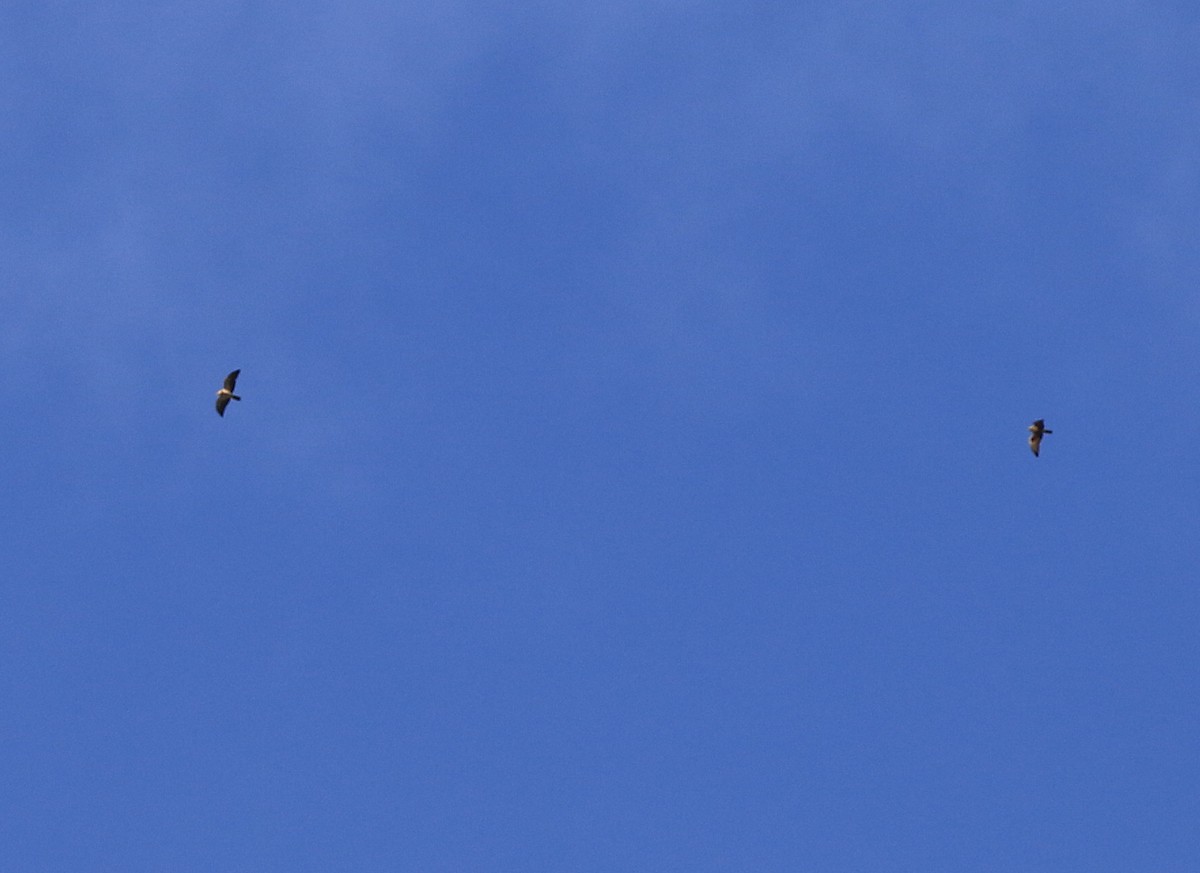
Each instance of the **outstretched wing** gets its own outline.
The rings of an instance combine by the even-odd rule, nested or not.
[[[225,409],[230,401],[230,395],[222,393],[217,396],[215,407],[216,405],[216,410],[219,416],[223,417]]]
[[[1029,439],[1029,445],[1035,457],[1039,456],[1040,444],[1042,438],[1040,433],[1034,432]]]
[[[224,389],[232,393],[234,390],[237,379],[240,372],[240,368],[231,372],[226,378],[224,384]]]

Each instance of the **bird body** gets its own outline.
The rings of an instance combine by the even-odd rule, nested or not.
[[[1039,456],[1040,446],[1043,435],[1052,433],[1054,432],[1045,428],[1045,424],[1043,419],[1037,419],[1027,428],[1030,432],[1029,445],[1035,457]]]
[[[240,369],[231,372],[226,378],[223,387],[216,392],[216,410],[219,416],[223,417],[225,409],[231,400],[236,400],[240,402],[241,398],[233,393],[240,370]]]

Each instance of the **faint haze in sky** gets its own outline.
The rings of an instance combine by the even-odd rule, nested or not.
[[[592,7],[350,3],[19,3],[0,15],[2,317],[0,321],[5,567],[0,588],[0,756],[7,781],[0,832],[13,868],[168,870],[1072,870],[1196,870],[1196,460],[1198,104],[1197,15],[1178,4],[739,4],[619,3]],[[212,394],[234,368],[242,401],[217,418]],[[1040,417],[1055,432],[1032,458],[1025,428]]]

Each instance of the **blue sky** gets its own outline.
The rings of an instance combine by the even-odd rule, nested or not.
[[[0,322],[4,574],[0,590],[0,839],[7,869],[169,871],[1129,871],[1194,871],[1200,865],[1196,566],[1200,179],[1200,14],[1175,3],[625,3],[300,3],[13,3],[0,17],[4,317]],[[233,367],[244,399],[217,418],[212,395]],[[1024,442],[1034,417],[1054,429],[1035,460]]]

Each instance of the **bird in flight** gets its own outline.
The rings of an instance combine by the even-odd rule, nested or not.
[[[1036,458],[1039,454],[1040,446],[1044,434],[1050,434],[1054,432],[1045,428],[1045,424],[1043,419],[1037,419],[1027,428],[1030,432],[1029,445]]]
[[[225,409],[230,400],[236,400],[240,402],[241,398],[233,393],[240,369],[232,371],[226,378],[223,387],[216,392],[216,410],[219,416],[223,417]]]

